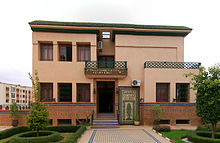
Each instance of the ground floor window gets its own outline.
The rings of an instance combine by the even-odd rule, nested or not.
[[[188,98],[189,88],[189,84],[187,83],[177,83],[176,86],[176,102],[188,102]]]
[[[72,83],[58,83],[58,90],[59,102],[72,102]]]
[[[90,84],[78,83],[77,86],[77,102],[90,102]]]
[[[52,102],[53,100],[53,83],[40,83],[41,91],[41,101],[44,102]]]
[[[189,120],[176,120],[176,124],[189,124]]]
[[[169,102],[169,83],[157,83],[156,86],[156,102]]]
[[[71,125],[72,124],[72,120],[70,119],[58,119],[58,125]]]

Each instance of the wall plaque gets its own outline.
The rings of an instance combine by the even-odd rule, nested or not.
[[[119,87],[119,123],[122,124],[133,124],[134,122],[134,115],[139,114],[139,87]]]

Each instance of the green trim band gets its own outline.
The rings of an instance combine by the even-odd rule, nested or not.
[[[49,28],[32,28],[31,27],[32,31],[43,32],[50,32],[65,33],[82,33],[93,34],[97,34],[98,35],[99,34],[99,30],[86,30],[72,29],[63,29]]]
[[[112,41],[115,41],[115,36],[116,34],[127,35],[142,35],[157,36],[175,36],[184,37],[188,35],[190,33],[186,32],[148,32],[132,31],[118,31],[114,30],[113,32],[113,36]]]

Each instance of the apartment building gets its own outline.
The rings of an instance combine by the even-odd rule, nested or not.
[[[20,110],[27,109],[29,109],[31,101],[32,101],[32,89],[31,87],[23,86],[15,84],[12,84],[0,82],[0,110],[9,110],[11,104],[15,102],[16,102],[19,107]]]
[[[184,38],[190,33],[192,29],[184,26],[139,25],[129,24],[97,23],[63,22],[49,21],[33,21],[29,23],[32,30],[33,58],[33,71],[37,69],[41,88],[41,100],[48,106],[51,122],[54,126],[66,122],[76,125],[76,116],[84,120],[85,114],[94,113],[95,118],[98,114],[107,113],[113,113],[118,119],[120,124],[133,124],[135,114],[140,116],[142,125],[152,125],[153,122],[152,105],[160,105],[163,111],[161,118],[161,123],[176,125],[181,124],[198,125],[202,121],[196,116],[195,109],[195,92],[191,88],[190,79],[185,77],[184,74],[189,73],[198,73],[200,64],[196,62],[184,62]]]

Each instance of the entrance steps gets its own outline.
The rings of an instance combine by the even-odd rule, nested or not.
[[[107,114],[107,113],[105,114],[97,114],[97,116],[93,121],[93,125],[90,127],[93,129],[102,129],[115,128],[119,128],[118,124],[118,120],[115,118],[114,114],[110,113],[112,114]]]

